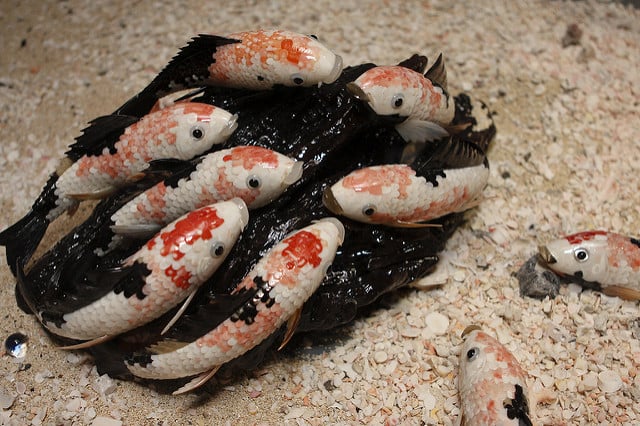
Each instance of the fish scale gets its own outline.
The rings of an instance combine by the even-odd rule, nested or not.
[[[202,158],[193,171],[173,185],[167,185],[162,182],[142,193],[125,205],[111,217],[114,232],[126,234],[140,226],[163,225],[178,216],[188,211],[216,201],[222,201],[237,197],[243,200],[250,209],[259,207],[278,197],[284,190],[300,176],[302,164],[285,156],[265,148],[240,146],[211,153]],[[262,184],[259,188],[248,188],[247,181],[248,176],[257,176]]]
[[[66,337],[81,340],[95,339],[105,335],[111,336],[131,329],[155,319],[173,307],[199,287],[215,270],[222,263],[247,221],[246,205],[238,198],[227,202],[222,202],[190,212],[168,225],[138,251],[123,263],[123,269],[144,265],[146,274],[137,274],[134,278],[140,281],[140,291],[135,295],[129,295],[117,287],[111,292],[94,302],[84,307],[63,316],[63,323],[59,326],[43,321],[45,326],[54,333]],[[223,254],[214,256],[211,252],[213,245],[221,243],[226,246]],[[176,281],[172,271],[183,271],[186,282]],[[40,319],[47,316],[40,313]]]
[[[218,326],[193,342],[173,351],[163,353],[161,344],[152,349],[160,353],[151,355],[142,362],[136,361],[135,357],[129,360],[127,366],[132,373],[140,377],[159,379],[186,377],[214,369],[246,352],[257,345],[278,329],[317,289],[344,236],[344,228],[336,219],[326,218],[294,232],[272,248],[268,252],[234,290],[233,294],[241,295],[245,292],[268,293],[267,303],[263,302],[263,297],[252,297]],[[312,235],[305,241],[301,243],[300,235]],[[296,250],[287,250],[296,244]]]

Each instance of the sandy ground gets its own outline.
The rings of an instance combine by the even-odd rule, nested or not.
[[[539,244],[566,233],[597,228],[638,236],[640,177],[639,103],[640,10],[614,2],[503,1],[453,2],[444,1],[362,2],[356,0],[192,2],[100,2],[78,1],[42,2],[4,0],[0,9],[0,180],[0,230],[25,214],[67,146],[91,118],[110,112],[146,84],[190,37],[201,32],[220,34],[255,28],[284,28],[317,35],[349,64],[371,61],[380,64],[395,63],[417,52],[433,57],[444,52],[452,93],[463,91],[485,100],[496,113],[498,134],[490,154],[492,173],[484,202],[470,214],[468,223],[453,236],[443,257],[442,287],[432,290],[404,290],[388,298],[388,306],[335,332],[335,343],[308,336],[295,352],[265,361],[260,370],[222,385],[214,394],[170,397],[136,384],[100,377],[86,354],[57,351],[35,321],[15,307],[12,276],[4,263],[0,267],[1,338],[19,330],[30,337],[27,356],[19,363],[7,355],[0,358],[0,423],[7,424],[284,424],[454,424],[460,410],[456,387],[460,331],[475,322],[499,338],[515,355],[536,382],[557,393],[556,401],[537,410],[555,424],[638,424],[640,420],[640,313],[638,305],[565,285],[556,300],[521,299],[514,273]],[[561,41],[568,25],[576,23],[583,33],[577,44],[564,47]]]

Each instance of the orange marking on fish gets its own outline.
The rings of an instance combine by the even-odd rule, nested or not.
[[[398,192],[398,198],[402,199],[408,196],[407,188],[411,183],[411,178],[416,174],[409,166],[399,166],[397,167],[363,168],[355,171],[343,179],[342,184],[345,188],[354,190],[356,192],[365,192],[374,195],[383,195],[383,188],[396,184]]]
[[[170,278],[173,283],[179,288],[184,289],[188,289],[190,286],[191,273],[182,265],[177,270],[170,266],[165,269],[165,275]]]
[[[320,256],[323,249],[322,241],[312,233],[307,231],[301,231],[282,241],[288,245],[282,252],[282,256],[288,256],[296,260],[296,266],[302,267],[309,263],[314,267],[318,267],[322,260]]]
[[[277,155],[274,151],[255,146],[240,146],[232,149],[232,153],[224,156],[222,161],[232,161],[232,166],[241,166],[247,170],[251,169],[258,165],[263,165],[264,167],[277,168],[278,164],[278,159]]]
[[[180,249],[184,244],[191,245],[196,241],[200,239],[209,240],[212,236],[212,228],[217,228],[224,223],[224,219],[220,218],[215,208],[203,208],[189,213],[186,217],[176,222],[172,230],[161,233],[159,237],[161,238],[164,244],[160,252],[163,257],[172,254],[174,260],[180,260],[184,255]]]
[[[587,232],[582,232],[565,237],[570,244],[579,244],[585,241],[591,240],[599,235],[607,235],[607,231],[585,231]]]

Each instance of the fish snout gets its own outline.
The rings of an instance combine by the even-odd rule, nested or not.
[[[359,85],[354,82],[351,82],[346,84],[347,91],[352,94],[355,98],[361,101],[369,103],[371,102],[371,98],[370,95],[365,92]]]
[[[476,330],[477,330],[481,331],[481,327],[478,325],[474,324],[466,327],[463,331],[461,335],[461,338],[464,339],[467,335]]]
[[[288,186],[296,182],[302,177],[303,171],[303,162],[299,161],[295,161],[288,175],[284,179],[283,183]]]
[[[546,246],[539,246],[538,249],[540,258],[547,264],[551,265],[557,263],[557,260],[549,250]]]
[[[331,187],[327,187],[323,192],[322,200],[325,207],[333,213],[339,215],[343,215],[343,209],[339,203],[336,199],[331,189]]]
[[[335,55],[335,58],[333,66],[331,71],[327,77],[323,82],[329,84],[335,82],[340,76],[342,72],[343,68],[343,61],[340,55]]]

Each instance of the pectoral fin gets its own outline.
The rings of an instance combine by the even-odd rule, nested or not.
[[[449,136],[449,133],[443,127],[436,123],[429,121],[414,119],[408,119],[394,127],[406,142],[431,142]]]
[[[615,285],[610,285],[602,288],[602,293],[608,296],[617,297],[622,298],[620,299],[635,301],[640,300],[640,291],[626,287]]]
[[[109,335],[105,335],[100,337],[80,343],[76,344],[59,347],[59,349],[66,350],[70,350],[83,349],[91,347],[105,342],[111,339],[116,336]]]
[[[116,190],[116,187],[109,186],[95,191],[83,193],[69,194],[68,197],[73,199],[77,201],[94,200],[104,199],[113,194]]]
[[[203,385],[214,376],[220,367],[221,366],[217,366],[207,372],[203,373],[198,376],[172,393],[173,395],[177,395],[185,393],[193,390]]]
[[[278,351],[284,348],[293,336],[301,317],[302,308],[297,309],[293,315],[288,319],[287,324],[287,328],[286,333],[279,347],[278,346]]]
[[[195,289],[186,299],[180,308],[172,318],[163,329],[160,334],[160,335],[164,335],[171,327],[182,315],[185,311],[194,297],[196,293]]]

